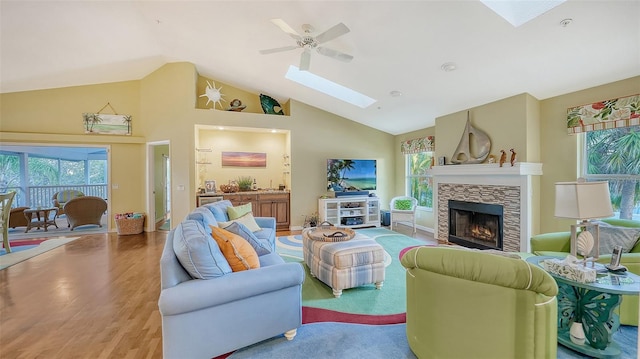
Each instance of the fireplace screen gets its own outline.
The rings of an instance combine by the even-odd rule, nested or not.
[[[494,204],[486,204],[480,203],[449,200],[449,241],[466,247],[482,249],[503,249],[503,206]]]

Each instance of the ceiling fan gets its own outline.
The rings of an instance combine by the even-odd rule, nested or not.
[[[262,54],[268,54],[292,50],[300,48],[304,50],[301,56],[299,70],[304,71],[308,71],[310,66],[311,50],[314,49],[321,54],[341,61],[348,62],[352,60],[353,56],[336,50],[319,45],[334,39],[347,33],[350,31],[348,27],[342,23],[337,24],[324,32],[314,36],[310,35],[314,32],[314,28],[308,24],[302,24],[303,35],[300,35],[281,19],[272,19],[271,22],[277,26],[296,41],[296,45],[294,45],[258,51]]]

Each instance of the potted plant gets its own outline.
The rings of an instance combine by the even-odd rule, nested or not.
[[[237,178],[236,183],[238,184],[240,192],[241,191],[250,191],[253,183],[253,181],[252,177],[248,176],[241,176]]]
[[[319,219],[319,216],[317,212],[315,212],[309,215],[305,215],[305,217],[304,228],[311,227],[316,227],[318,223]]]

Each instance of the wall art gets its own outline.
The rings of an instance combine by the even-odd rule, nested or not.
[[[222,167],[266,167],[266,153],[244,152],[222,152]]]

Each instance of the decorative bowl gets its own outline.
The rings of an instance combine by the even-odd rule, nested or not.
[[[235,184],[223,184],[221,185],[220,186],[220,190],[225,193],[231,193],[238,192],[239,188],[239,186]]]

